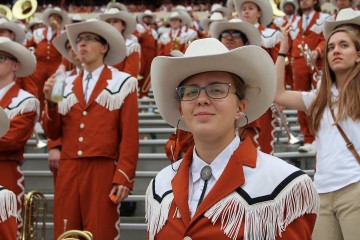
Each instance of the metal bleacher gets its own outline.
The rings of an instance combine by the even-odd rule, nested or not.
[[[126,201],[133,201],[137,202],[137,207],[133,216],[127,217],[121,217],[121,240],[146,239],[145,206],[145,191],[150,181],[159,171],[170,163],[166,158],[164,146],[170,134],[174,132],[174,128],[165,123],[156,110],[156,105],[153,99],[139,99],[139,122],[140,146],[139,159],[136,174],[135,186],[133,192]],[[25,176],[26,192],[33,190],[37,190],[45,194],[48,204],[48,213],[46,227],[46,239],[53,239],[53,229],[52,212],[54,195],[54,191],[52,175],[48,168],[47,157],[47,149],[35,149],[36,143],[34,139],[30,139],[26,145],[25,154],[25,162],[22,169]],[[276,132],[276,142],[274,155],[302,169],[311,176],[313,175],[314,157],[314,153],[299,153],[297,150],[298,145],[288,145],[286,136],[277,127]],[[297,136],[301,135],[297,119],[296,111],[284,110],[288,120],[291,131]]]

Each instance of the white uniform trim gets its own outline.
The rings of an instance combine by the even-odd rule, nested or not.
[[[132,53],[137,52],[140,54],[141,53],[141,49],[140,44],[131,40],[127,39],[126,38],[126,42],[125,42],[127,50],[127,56],[130,56]]]
[[[262,42],[262,46],[266,48],[271,48],[275,47],[276,44],[280,42],[282,36],[281,32],[274,29],[266,28],[265,30],[261,31]]]
[[[1,186],[0,187],[0,223],[3,222],[4,222],[9,218],[13,216],[16,218],[17,218],[17,207],[16,196],[13,192],[6,189]]]
[[[17,116],[17,115],[26,113],[31,112],[36,112],[36,116],[35,121],[36,122],[39,115],[39,107],[40,105],[38,100],[31,94],[21,89],[16,97],[12,98],[12,101],[4,110],[10,120],[11,120]]]

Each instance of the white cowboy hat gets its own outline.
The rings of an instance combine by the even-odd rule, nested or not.
[[[93,33],[98,35],[105,39],[109,45],[109,49],[104,59],[104,63],[111,66],[121,62],[126,56],[126,46],[124,40],[124,38],[119,31],[117,31],[114,27],[107,23],[96,19],[89,19],[88,21],[72,24],[67,26],[67,32],[70,43],[72,47],[76,54],[78,54],[76,41],[78,37],[81,33]]]
[[[68,36],[66,31],[64,32],[63,32],[59,35],[53,40],[53,44],[60,54],[67,60],[72,63],[74,63],[73,59],[70,56],[66,48],[66,44],[68,40],[69,42]]]
[[[99,19],[106,22],[106,20],[114,18],[119,19],[120,19],[126,23],[126,26],[123,34],[125,35],[123,36],[127,36],[131,34],[135,31],[136,27],[136,21],[133,15],[126,11],[121,11],[117,8],[109,8],[111,9],[107,9],[104,13],[99,15]]]
[[[28,25],[28,28],[31,29],[34,25],[38,24],[42,24],[43,22],[43,21],[35,17],[31,19]]]
[[[12,31],[15,35],[15,41],[18,43],[23,44],[23,43],[25,39],[25,32],[19,25],[14,22],[9,21],[7,18],[0,18],[0,29],[6,29]]]
[[[80,14],[69,14],[70,20],[71,18],[72,23],[83,22],[84,20]]]
[[[236,11],[237,11],[240,18],[242,17],[241,14],[241,8],[244,2],[250,2],[254,3],[260,8],[261,12],[260,20],[260,24],[266,26],[271,23],[273,15],[273,11],[271,6],[270,1],[266,0],[234,0],[234,3]]]
[[[332,15],[338,12],[338,8],[331,3],[330,2],[326,2],[322,4],[321,5],[321,11],[329,14]]]
[[[235,6],[233,0],[227,0],[226,5],[227,8],[232,15],[236,10],[235,11]]]
[[[19,64],[19,69],[15,72],[17,77],[24,77],[30,75],[35,70],[36,64],[36,59],[34,55],[26,48],[23,45],[13,41],[6,37],[0,37],[0,51],[2,51],[7,53],[15,57],[17,60]]]
[[[284,8],[286,4],[292,4],[294,6],[295,10],[296,13],[299,7],[298,1],[296,0],[282,0],[280,4],[280,8],[282,12],[283,11],[284,13]]]
[[[143,18],[146,17],[150,17],[152,18],[152,22],[154,22],[156,18],[156,14],[155,14],[150,10],[145,10],[144,12],[137,15],[137,20],[140,24],[141,23],[143,22]]]
[[[220,22],[224,22],[228,19],[224,18],[224,17],[222,13],[218,12],[213,12],[210,17],[202,19],[201,22],[202,28],[203,26],[204,31],[208,32],[210,28],[211,24],[211,23]]]
[[[358,6],[360,2],[360,0],[351,0],[352,4],[351,5],[352,8],[354,8]],[[335,6],[337,6],[336,1],[337,0],[330,0],[331,3]]]
[[[262,41],[261,36],[258,30],[253,25],[243,21],[239,19],[231,19],[231,20],[224,22],[214,22],[214,23],[210,25],[210,29],[209,32],[211,36],[212,37],[218,39],[221,33],[226,30],[236,30],[241,32],[245,34],[249,41],[249,45],[253,45],[260,46],[262,45]]]
[[[246,85],[250,85],[246,92],[246,99],[248,102],[248,107],[245,113],[250,123],[259,117],[269,108],[273,101],[275,95],[276,85],[276,75],[273,61],[267,52],[260,47],[256,46],[246,46],[234,49],[229,51],[221,42],[213,38],[206,38],[193,41],[189,46],[182,57],[175,57],[159,56],[154,59],[151,66],[151,82],[155,100],[159,111],[163,119],[169,124],[175,127],[181,117],[179,111],[179,103],[176,97],[177,95],[176,89],[183,80],[195,74],[211,71],[218,71],[229,72],[239,76],[243,79]],[[235,123],[237,127],[244,126],[247,122],[242,118]],[[180,129],[187,131],[187,127],[182,120],[179,124]]]
[[[53,7],[55,8],[47,8],[43,13],[43,22],[46,26],[50,26],[49,19],[49,17],[53,14],[57,14],[61,16],[62,18],[61,25],[60,23],[61,29],[62,29],[71,22],[69,17],[65,10],[63,10],[58,7]]]
[[[326,39],[330,34],[333,30],[334,30],[339,26],[345,24],[352,24],[359,25],[360,27],[360,15],[359,15],[351,8],[341,9],[340,11],[337,15],[335,21],[333,18],[329,18],[325,20],[324,25],[323,33]]]
[[[181,20],[181,22],[182,26],[183,26],[187,25],[191,23],[191,18],[190,18],[183,13],[186,13],[188,15],[186,12],[185,10],[185,12],[181,10],[173,10],[175,11],[171,12],[170,16],[168,18],[169,20],[172,19],[176,18]]]
[[[230,13],[229,9],[225,7],[220,4],[213,4],[211,8],[211,14],[215,12],[219,12],[222,13],[223,17],[227,18],[228,16],[229,18]]]
[[[111,2],[113,1],[109,2],[106,8],[106,9],[115,8],[119,9],[121,11],[128,11],[127,7],[123,4],[118,2]]]
[[[7,115],[1,107],[0,108],[0,138],[4,136],[8,130],[10,126],[10,124],[9,119]]]

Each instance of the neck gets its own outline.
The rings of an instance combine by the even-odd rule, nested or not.
[[[232,142],[234,138],[234,134],[231,134],[231,136],[225,137],[213,138],[209,139],[208,137],[197,137],[196,139],[194,135],[194,140],[196,148],[196,151],[198,155],[202,160],[208,164],[211,164],[220,153]]]
[[[301,10],[304,12],[302,13],[308,16],[310,15],[313,10],[312,8],[307,8],[309,9],[305,9]]]
[[[10,76],[0,79],[0,89],[4,88],[6,86],[12,82],[13,80],[14,82],[14,78],[13,76]]]
[[[339,93],[343,87],[348,76],[350,72],[351,71],[347,71],[347,72],[336,73],[335,75],[336,81],[336,85],[338,89]]]
[[[84,68],[89,72],[91,73],[102,65],[104,64],[101,57],[100,59],[99,57],[99,60],[95,62],[91,63],[86,63],[84,64]]]

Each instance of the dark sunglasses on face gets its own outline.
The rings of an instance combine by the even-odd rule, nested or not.
[[[225,32],[221,33],[220,37],[223,38],[229,38],[230,36],[235,39],[238,38],[242,37],[241,36],[241,33],[239,32]]]
[[[76,40],[76,44],[80,43],[81,41],[90,42],[101,42],[100,39],[97,38],[92,36],[85,36],[83,37],[78,37]]]

